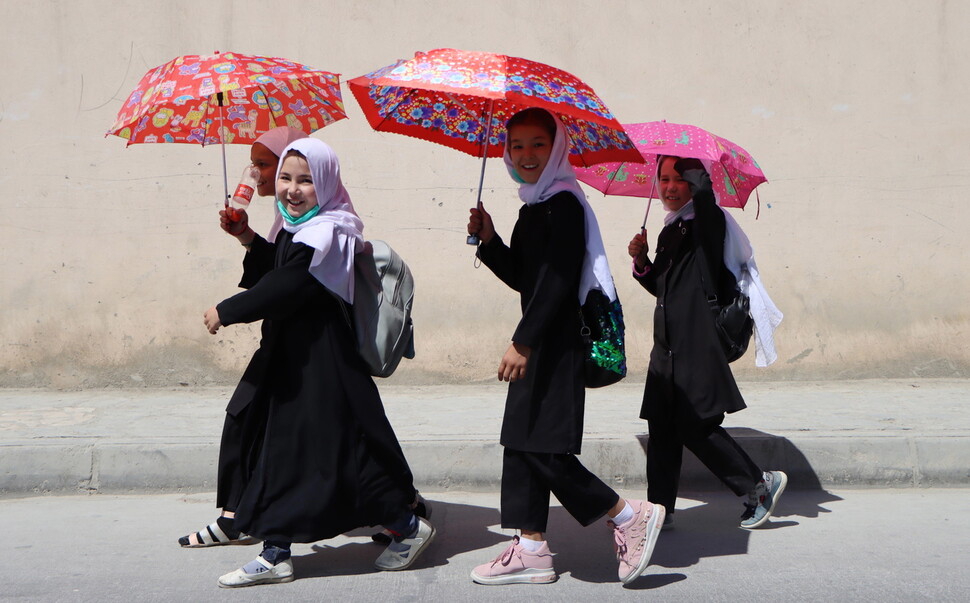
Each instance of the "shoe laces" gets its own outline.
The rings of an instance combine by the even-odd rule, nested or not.
[[[493,566],[498,563],[504,566],[508,566],[510,564],[513,557],[516,553],[515,549],[519,544],[519,536],[514,536],[511,543],[509,545],[493,562]]]
[[[614,542],[614,548],[616,553],[617,559],[621,559],[626,555],[628,550],[627,543],[626,531],[613,521],[608,521],[608,525],[613,528]]]

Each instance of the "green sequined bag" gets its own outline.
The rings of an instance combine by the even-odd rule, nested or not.
[[[589,292],[580,312],[581,328],[580,334],[585,347],[584,368],[584,380],[586,388],[597,388],[613,384],[621,380],[626,374],[624,339],[624,325],[621,305],[618,299],[611,302],[602,291],[595,289]]]

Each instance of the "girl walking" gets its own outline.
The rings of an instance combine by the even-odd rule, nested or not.
[[[739,525],[744,528],[757,528],[767,522],[787,484],[787,475],[780,471],[763,471],[721,426],[726,414],[746,408],[718,337],[702,278],[711,278],[719,306],[731,303],[738,293],[738,275],[727,266],[754,262],[749,243],[740,228],[716,204],[709,175],[699,160],[661,156],[658,169],[659,191],[667,213],[663,230],[659,233],[656,258],[650,262],[644,233],[635,234],[627,249],[633,260],[633,277],[658,300],[654,314],[654,345],[651,353],[641,414],[648,422],[647,474],[648,499],[664,506],[671,526],[678,490],[683,448],[689,448],[735,495],[747,497]],[[756,312],[756,327],[764,334],[775,328]],[[771,301],[763,291],[759,298]],[[746,253],[732,253],[745,248]]]
[[[508,120],[505,163],[512,178],[520,184],[519,195],[524,203],[507,246],[496,233],[490,215],[480,207],[472,210],[467,231],[480,237],[478,256],[505,284],[519,293],[522,315],[498,368],[498,378],[509,383],[501,439],[504,450],[501,497],[502,527],[521,531],[498,558],[475,568],[471,578],[479,584],[550,583],[557,579],[550,548],[545,539],[551,492],[580,524],[586,526],[607,515],[614,534],[620,579],[626,584],[642,574],[648,564],[664,517],[664,508],[645,501],[626,501],[580,463],[585,395],[580,315],[580,302],[593,287],[609,291],[613,287],[597,223],[568,161],[568,139],[560,121],[543,109],[527,109]]]
[[[377,388],[356,349],[355,337],[338,304],[351,303],[354,287],[354,254],[363,247],[361,222],[340,179],[338,159],[328,145],[316,139],[306,138],[290,143],[283,152],[276,179],[278,214],[267,240],[253,234],[244,264],[243,291],[206,311],[204,321],[211,334],[230,324],[263,320],[262,341],[227,408],[227,419],[238,433],[241,484],[233,527],[265,541],[259,557],[219,579],[219,585],[227,588],[293,580],[290,543],[324,540],[365,525],[384,525],[395,537],[374,564],[383,571],[409,568],[435,536],[435,528],[410,509],[415,497],[412,475],[385,414]]]

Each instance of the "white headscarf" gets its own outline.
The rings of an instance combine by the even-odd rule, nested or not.
[[[273,243],[282,228],[294,234],[293,241],[307,245],[315,250],[308,271],[323,285],[346,301],[352,303],[354,291],[354,255],[365,247],[362,234],[363,224],[353,207],[349,194],[342,184],[337,156],[327,144],[316,138],[303,138],[290,143],[281,154],[277,177],[289,150],[299,151],[307,160],[320,211],[317,215],[304,223],[293,225],[286,222],[280,214],[278,206],[268,240]]]
[[[511,160],[507,143],[504,153],[504,161],[508,171],[514,180],[520,182],[519,197],[527,206],[543,202],[560,192],[567,191],[573,193],[582,206],[585,214],[585,242],[586,246],[578,295],[580,305],[584,303],[590,290],[599,289],[612,301],[618,299],[609,267],[603,242],[596,217],[577,181],[575,173],[568,159],[569,152],[568,139],[564,126],[555,114],[550,113],[554,120],[557,129],[549,159],[536,184],[523,183]]]
[[[766,367],[773,363],[777,358],[773,335],[783,318],[782,312],[775,306],[761,280],[749,239],[731,214],[721,207],[726,219],[726,231],[724,251],[724,263],[737,279],[739,288],[750,300],[750,314],[754,322],[755,357],[757,367]]]
[[[724,248],[724,264],[734,275],[741,292],[748,296],[750,303],[749,311],[754,323],[755,354],[756,366],[765,367],[776,361],[777,357],[773,336],[774,331],[781,323],[783,315],[770,298],[761,280],[753,254],[753,249],[748,238],[734,218],[725,208],[719,206],[725,217],[726,225]],[[695,218],[694,203],[691,199],[676,211],[668,210],[664,220],[666,226],[679,219],[690,220]],[[708,162],[703,163],[710,174],[710,168]]]

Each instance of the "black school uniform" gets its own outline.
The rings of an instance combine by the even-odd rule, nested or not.
[[[574,456],[581,452],[585,395],[583,379],[583,351],[580,329],[578,291],[585,249],[585,217],[583,207],[572,193],[560,192],[546,201],[521,207],[508,247],[497,235],[486,245],[480,246],[478,256],[500,279],[520,294],[522,315],[511,341],[532,348],[524,378],[509,384],[500,442],[503,446],[502,527],[545,531],[550,490],[579,522],[586,526],[605,514],[618,500],[616,493],[584,468]]]
[[[262,320],[262,339],[228,405],[220,457],[218,505],[235,508],[235,528],[250,535],[279,542],[311,542],[332,537],[361,526],[388,523],[404,516],[415,496],[412,474],[384,410],[376,385],[356,350],[355,340],[335,297],[307,271],[314,249],[292,241],[292,234],[283,230],[274,245],[257,236],[245,260],[241,286],[247,289],[216,306],[223,325]]]
[[[719,302],[724,304],[732,301],[737,282],[722,260],[727,222],[712,194],[699,194],[694,203],[695,218],[678,219],[663,228],[658,237],[656,256],[644,277],[634,276],[639,283],[657,298],[654,314],[654,337],[640,417],[648,420],[649,436],[647,456],[648,499],[662,505],[672,514],[677,494],[683,447],[687,447],[738,496],[750,491],[761,477],[761,470],[720,425],[725,415],[743,409],[745,405],[721,346],[701,281],[701,267],[697,260],[697,244],[701,247],[716,283]]]

